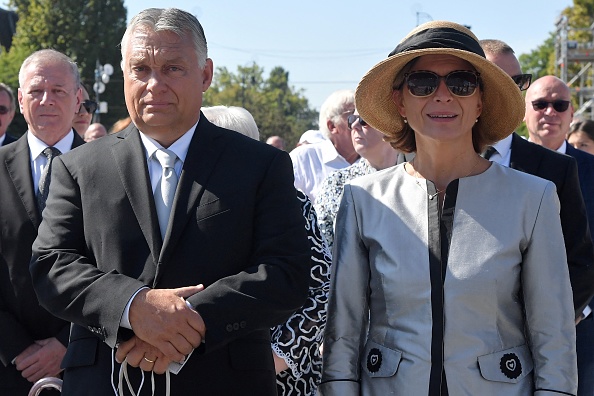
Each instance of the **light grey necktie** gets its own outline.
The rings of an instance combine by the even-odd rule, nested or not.
[[[176,154],[169,150],[165,149],[158,149],[153,156],[160,164],[162,169],[161,177],[154,192],[154,197],[159,224],[162,237],[164,238],[167,228],[173,202],[178,181],[177,175],[174,168],[177,157]]]
[[[47,160],[47,164],[43,170],[39,181],[37,197],[38,208],[41,213],[45,207],[47,199],[49,192],[49,188],[51,180],[51,171],[53,159],[57,156],[61,155],[60,150],[54,147],[47,147],[41,152],[46,156]]]

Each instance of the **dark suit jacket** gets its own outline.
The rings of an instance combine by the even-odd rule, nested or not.
[[[9,144],[10,143],[15,142],[17,139],[8,134],[5,134],[5,138],[1,146],[5,146]]]
[[[70,154],[58,157],[53,168],[52,185],[39,235],[35,243],[31,269],[34,284],[43,306],[56,315],[74,323],[67,354],[63,363],[65,370],[63,395],[104,395],[113,393],[109,379],[112,361],[111,349],[126,334],[118,325],[127,302],[140,287],[172,288],[203,283],[206,289],[187,299],[202,316],[206,325],[206,343],[193,353],[180,373],[171,377],[171,394],[233,395],[238,394],[263,395],[276,394],[269,328],[281,322],[304,303],[309,283],[309,246],[293,183],[291,160],[286,153],[232,131],[215,127],[202,114],[184,163],[172,212],[172,223],[162,243],[148,174],[145,150],[136,127],[132,124],[121,132],[90,143]],[[163,393],[163,376],[157,376],[157,394]],[[140,369],[131,369],[134,377]],[[138,386],[140,378],[131,380]]]
[[[0,362],[0,394],[6,394],[1,390],[11,386],[19,386],[25,396],[24,389],[30,389],[32,384],[28,383],[10,362],[35,340],[56,337],[67,346],[69,323],[50,315],[46,310],[40,307],[32,285],[28,269],[32,245],[36,237],[41,218],[36,201],[31,173],[29,148],[26,133],[16,143],[0,148]],[[85,142],[75,134],[73,147],[79,146]]]
[[[574,305],[577,317],[591,299],[594,293],[594,250],[588,226],[588,219],[594,221],[592,217],[594,210],[587,212],[584,203],[580,189],[580,178],[578,178],[578,170],[580,175],[584,172],[579,164],[572,158],[528,141],[514,133],[511,146],[511,152],[510,167],[551,181],[555,183],[561,206],[560,214],[566,249],[571,283],[573,291]],[[594,209],[594,195],[592,194],[589,208]],[[590,181],[590,189],[594,188]],[[594,170],[591,166],[588,171]],[[568,144],[568,155],[570,150]]]

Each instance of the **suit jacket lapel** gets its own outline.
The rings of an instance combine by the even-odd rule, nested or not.
[[[13,153],[7,157],[5,164],[16,190],[19,195],[27,213],[36,229],[41,221],[41,216],[38,210],[35,196],[30,163],[30,154],[26,134],[12,145]]]
[[[516,169],[529,174],[537,174],[537,173],[542,157],[540,150],[530,150],[530,145],[533,144],[525,140],[514,132],[513,134],[511,147],[510,168]]]
[[[119,175],[131,205],[147,243],[150,248],[155,266],[158,261],[159,253],[161,249],[161,240],[156,211],[150,182],[146,160],[146,154],[138,130],[132,123],[131,125],[118,134],[119,139],[117,143],[113,145],[111,149],[114,157],[116,166],[119,168]]]
[[[168,257],[183,233],[186,223],[195,215],[196,207],[210,176],[216,165],[224,149],[225,139],[223,134],[202,114],[189,147],[180,178],[171,214],[173,225],[165,237],[159,260],[160,265],[167,262]],[[157,282],[162,269],[160,266],[154,281]]]

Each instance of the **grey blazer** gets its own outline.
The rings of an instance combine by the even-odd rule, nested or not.
[[[337,220],[328,317],[324,346],[324,364],[320,395],[438,395],[446,382],[449,395],[532,395],[575,394],[577,385],[574,314],[563,239],[559,217],[559,205],[554,183],[495,164],[481,174],[449,183],[441,217],[437,199],[429,199],[426,191],[435,192],[433,184],[410,176],[401,165],[355,180],[346,186]]]

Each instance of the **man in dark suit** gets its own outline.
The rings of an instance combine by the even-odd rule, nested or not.
[[[12,121],[15,115],[16,105],[13,92],[11,88],[7,85],[3,83],[0,83],[0,146],[6,145],[15,141],[16,139],[10,135],[6,134],[7,129]]]
[[[28,131],[15,143],[0,148],[0,362],[0,395],[27,395],[33,383],[44,376],[56,376],[61,372],[60,363],[65,353],[68,340],[69,323],[53,316],[39,305],[28,269],[33,245],[41,220],[40,201],[37,197],[41,176],[50,165],[43,151],[50,146],[64,153],[84,143],[71,129],[72,117],[80,104],[79,76],[76,64],[63,54],[52,50],[43,50],[34,53],[23,62],[19,77],[20,87],[18,93],[19,106],[28,124]]]
[[[309,247],[293,184],[291,160],[286,153],[210,123],[200,112],[202,93],[208,89],[214,72],[201,25],[193,15],[177,9],[147,9],[133,18],[123,38],[122,47],[125,99],[133,123],[122,131],[91,143],[55,160],[54,179],[38,237],[34,245],[30,272],[42,305],[56,315],[74,323],[65,362],[63,395],[113,395],[119,377],[126,371],[135,390],[139,388],[146,370],[158,374],[145,379],[140,395],[150,394],[154,379],[155,393],[221,395],[276,395],[275,372],[270,346],[270,327],[288,318],[305,301],[309,280]],[[176,375],[160,375],[181,361],[184,365]],[[169,163],[156,161],[163,156],[169,156]],[[126,386],[120,391],[130,394]]]
[[[494,145],[496,151],[490,159],[512,168],[550,180],[555,183],[561,206],[560,213],[574,298],[574,303],[577,325],[576,329],[579,379],[578,392],[579,396],[594,395],[594,322],[591,315],[593,281],[592,272],[594,257],[591,235],[588,224],[594,224],[594,178],[593,156],[582,153],[564,142],[573,114],[569,108],[564,112],[557,112],[549,103],[544,110],[536,110],[532,104],[534,100],[555,100],[569,97],[569,91],[565,85],[553,80],[555,88],[549,99],[546,94],[539,99],[542,81],[537,80],[526,95],[526,120],[531,140],[540,143],[544,142],[538,137],[542,128],[546,129],[542,134],[548,144],[536,144],[528,141],[515,134]],[[522,71],[512,48],[500,40],[482,40],[481,44],[488,59],[495,63],[519,83],[525,90],[529,84],[522,84]],[[556,152],[565,149],[564,154]],[[555,139],[548,139],[554,135]]]
[[[573,147],[566,142],[566,137],[573,119],[573,107],[571,103],[571,93],[569,87],[561,80],[554,76],[544,76],[534,82],[527,92],[526,97],[526,112],[525,119],[531,141],[553,150],[572,156],[577,161],[581,190],[584,200],[591,230],[594,224],[594,156]],[[594,396],[594,321],[593,316],[594,302],[590,301],[588,306],[584,312],[587,316],[576,326],[576,343],[578,362],[578,396]]]

